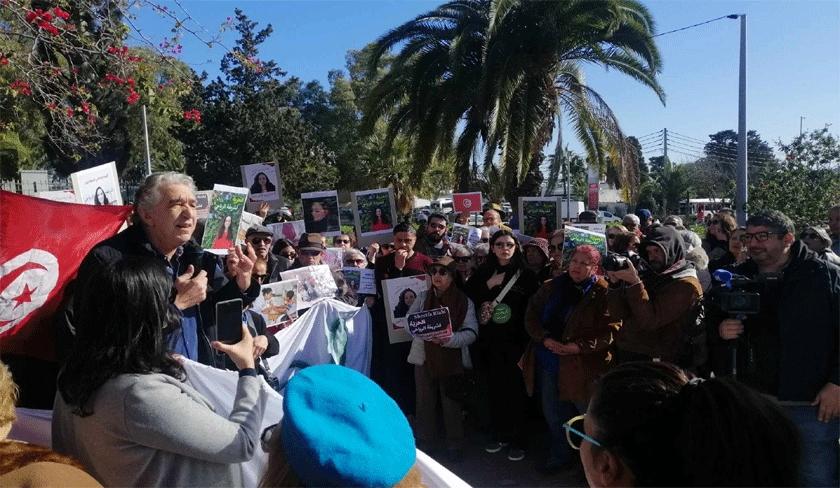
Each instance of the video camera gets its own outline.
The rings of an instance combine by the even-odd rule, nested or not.
[[[757,315],[761,309],[761,294],[753,290],[762,288],[767,285],[776,283],[781,279],[781,274],[764,274],[752,279],[741,275],[734,274],[728,270],[720,269],[713,273],[714,279],[723,285],[713,296],[713,300],[722,311],[733,317],[743,318],[749,315]]]

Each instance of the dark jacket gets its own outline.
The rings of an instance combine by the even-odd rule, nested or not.
[[[666,257],[666,269],[660,273],[649,271],[639,273],[643,282],[632,286],[625,286],[609,289],[609,312],[612,320],[622,320],[622,326],[616,337],[617,350],[676,363],[680,358],[683,337],[688,321],[696,320],[696,313],[702,302],[702,287],[692,266],[685,261],[682,240],[673,228],[666,226],[652,226],[640,247],[640,256],[646,260],[646,247],[654,243],[662,248]]]
[[[259,295],[260,287],[255,281],[244,294],[240,291],[235,281],[228,280],[223,273],[220,260],[217,256],[206,252],[193,240],[187,242],[170,262],[152,246],[142,226],[135,224],[124,231],[97,244],[88,254],[81,264],[74,286],[75,294],[63,316],[65,331],[63,335],[60,331],[58,336],[64,338],[64,348],[69,349],[72,345],[72,335],[75,328],[84,324],[74,324],[72,316],[73,305],[79,298],[87,280],[102,267],[117,262],[125,256],[143,256],[159,260],[172,270],[173,280],[179,275],[184,273],[189,265],[193,265],[197,274],[201,270],[207,271],[208,283],[207,298],[200,304],[190,309],[190,314],[197,319],[198,351],[198,362],[217,367],[223,367],[223,360],[210,346],[210,342],[217,337],[215,322],[215,304],[220,301],[242,298],[245,304],[252,302]]]
[[[441,241],[443,244],[441,248],[437,248],[431,243],[427,239],[425,235],[420,235],[419,232],[413,249],[416,252],[425,255],[433,259],[446,255],[450,255],[450,244],[448,238],[443,237]]]
[[[736,343],[739,379],[765,393],[778,396],[779,400],[812,401],[827,382],[840,385],[840,364],[838,360],[838,345],[840,338],[840,268],[821,260],[798,239],[790,248],[791,260],[784,269],[780,282],[775,289],[763,285],[760,291],[762,311],[774,311],[773,316],[758,315],[744,319],[745,333]],[[726,317],[715,304],[708,304],[707,316],[715,337],[719,342],[718,325]],[[733,273],[751,278],[758,276],[758,268],[752,260],[732,268]],[[769,366],[756,368],[750,361],[772,360]],[[762,381],[762,375],[768,370],[776,370],[776,377]],[[776,350],[769,358],[765,350],[770,346]],[[724,374],[731,370],[731,364],[723,371],[716,371],[716,374]],[[765,330],[771,326],[775,330]]]

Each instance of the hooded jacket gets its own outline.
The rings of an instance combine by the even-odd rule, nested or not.
[[[737,342],[738,379],[764,393],[774,395],[784,401],[813,401],[820,389],[828,382],[840,385],[840,359],[837,354],[840,341],[840,268],[821,260],[798,239],[790,248],[791,260],[784,269],[777,289],[760,289],[762,309],[775,313],[775,324],[762,320],[763,314],[744,319],[745,333]],[[718,326],[726,316],[715,305],[709,305],[707,316],[713,336],[719,341]],[[733,273],[750,278],[758,276],[758,266],[750,259],[732,269]],[[768,336],[772,336],[773,350],[767,351]],[[731,365],[726,365],[724,371],[716,371],[717,374],[727,374],[731,369]],[[776,330],[766,331],[767,326],[776,326]]]
[[[647,262],[647,246],[658,245],[666,255],[665,269],[658,273],[652,270],[640,271],[641,282],[636,285],[610,289],[608,296],[609,312],[612,320],[622,320],[623,324],[616,337],[616,346],[619,350],[678,363],[684,330],[687,322],[696,320],[696,312],[702,301],[702,288],[692,265],[686,261],[682,240],[677,231],[668,226],[657,225],[650,228],[645,239],[639,247],[641,257]]]

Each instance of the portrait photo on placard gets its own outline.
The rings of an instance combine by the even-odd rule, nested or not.
[[[390,189],[384,189],[363,191],[354,193],[357,217],[359,224],[359,231],[362,235],[392,230],[394,226],[392,211],[393,206]]]
[[[241,166],[243,178],[243,185],[249,189],[249,199],[251,202],[274,201],[280,199],[278,188],[280,187],[277,174],[277,170],[274,164],[259,163]]]
[[[70,174],[75,195],[78,203],[96,205],[121,205],[123,204],[115,162],[112,162]]]
[[[302,193],[301,198],[306,232],[311,233],[319,233],[326,236],[333,236],[341,233],[340,225],[338,196],[336,191],[324,191],[322,192]]]
[[[241,217],[246,201],[248,189],[220,185],[214,185],[214,192],[208,217],[205,226],[201,244],[204,249],[225,250],[233,246],[237,238]]]
[[[553,232],[557,229],[558,222],[558,199],[552,198],[525,197],[520,199],[520,232],[525,235],[536,238],[550,239]]]

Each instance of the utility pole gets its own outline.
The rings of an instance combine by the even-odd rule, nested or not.
[[[667,161],[668,155],[668,133],[667,128],[663,128],[663,150],[664,160]]]
[[[800,116],[800,122],[799,135],[802,136],[803,134],[803,122],[806,117],[804,116]]]
[[[148,130],[146,108],[143,104],[142,109],[143,124],[144,130],[145,148],[146,154],[147,172],[147,176],[152,174],[150,154],[150,148]]]
[[[740,14],[740,51],[739,74],[739,122],[736,183],[736,198],[737,202],[736,211],[738,226],[745,226],[747,218],[748,188],[747,132],[746,101],[747,90],[746,85],[746,59],[747,55],[746,48],[746,14]]]

